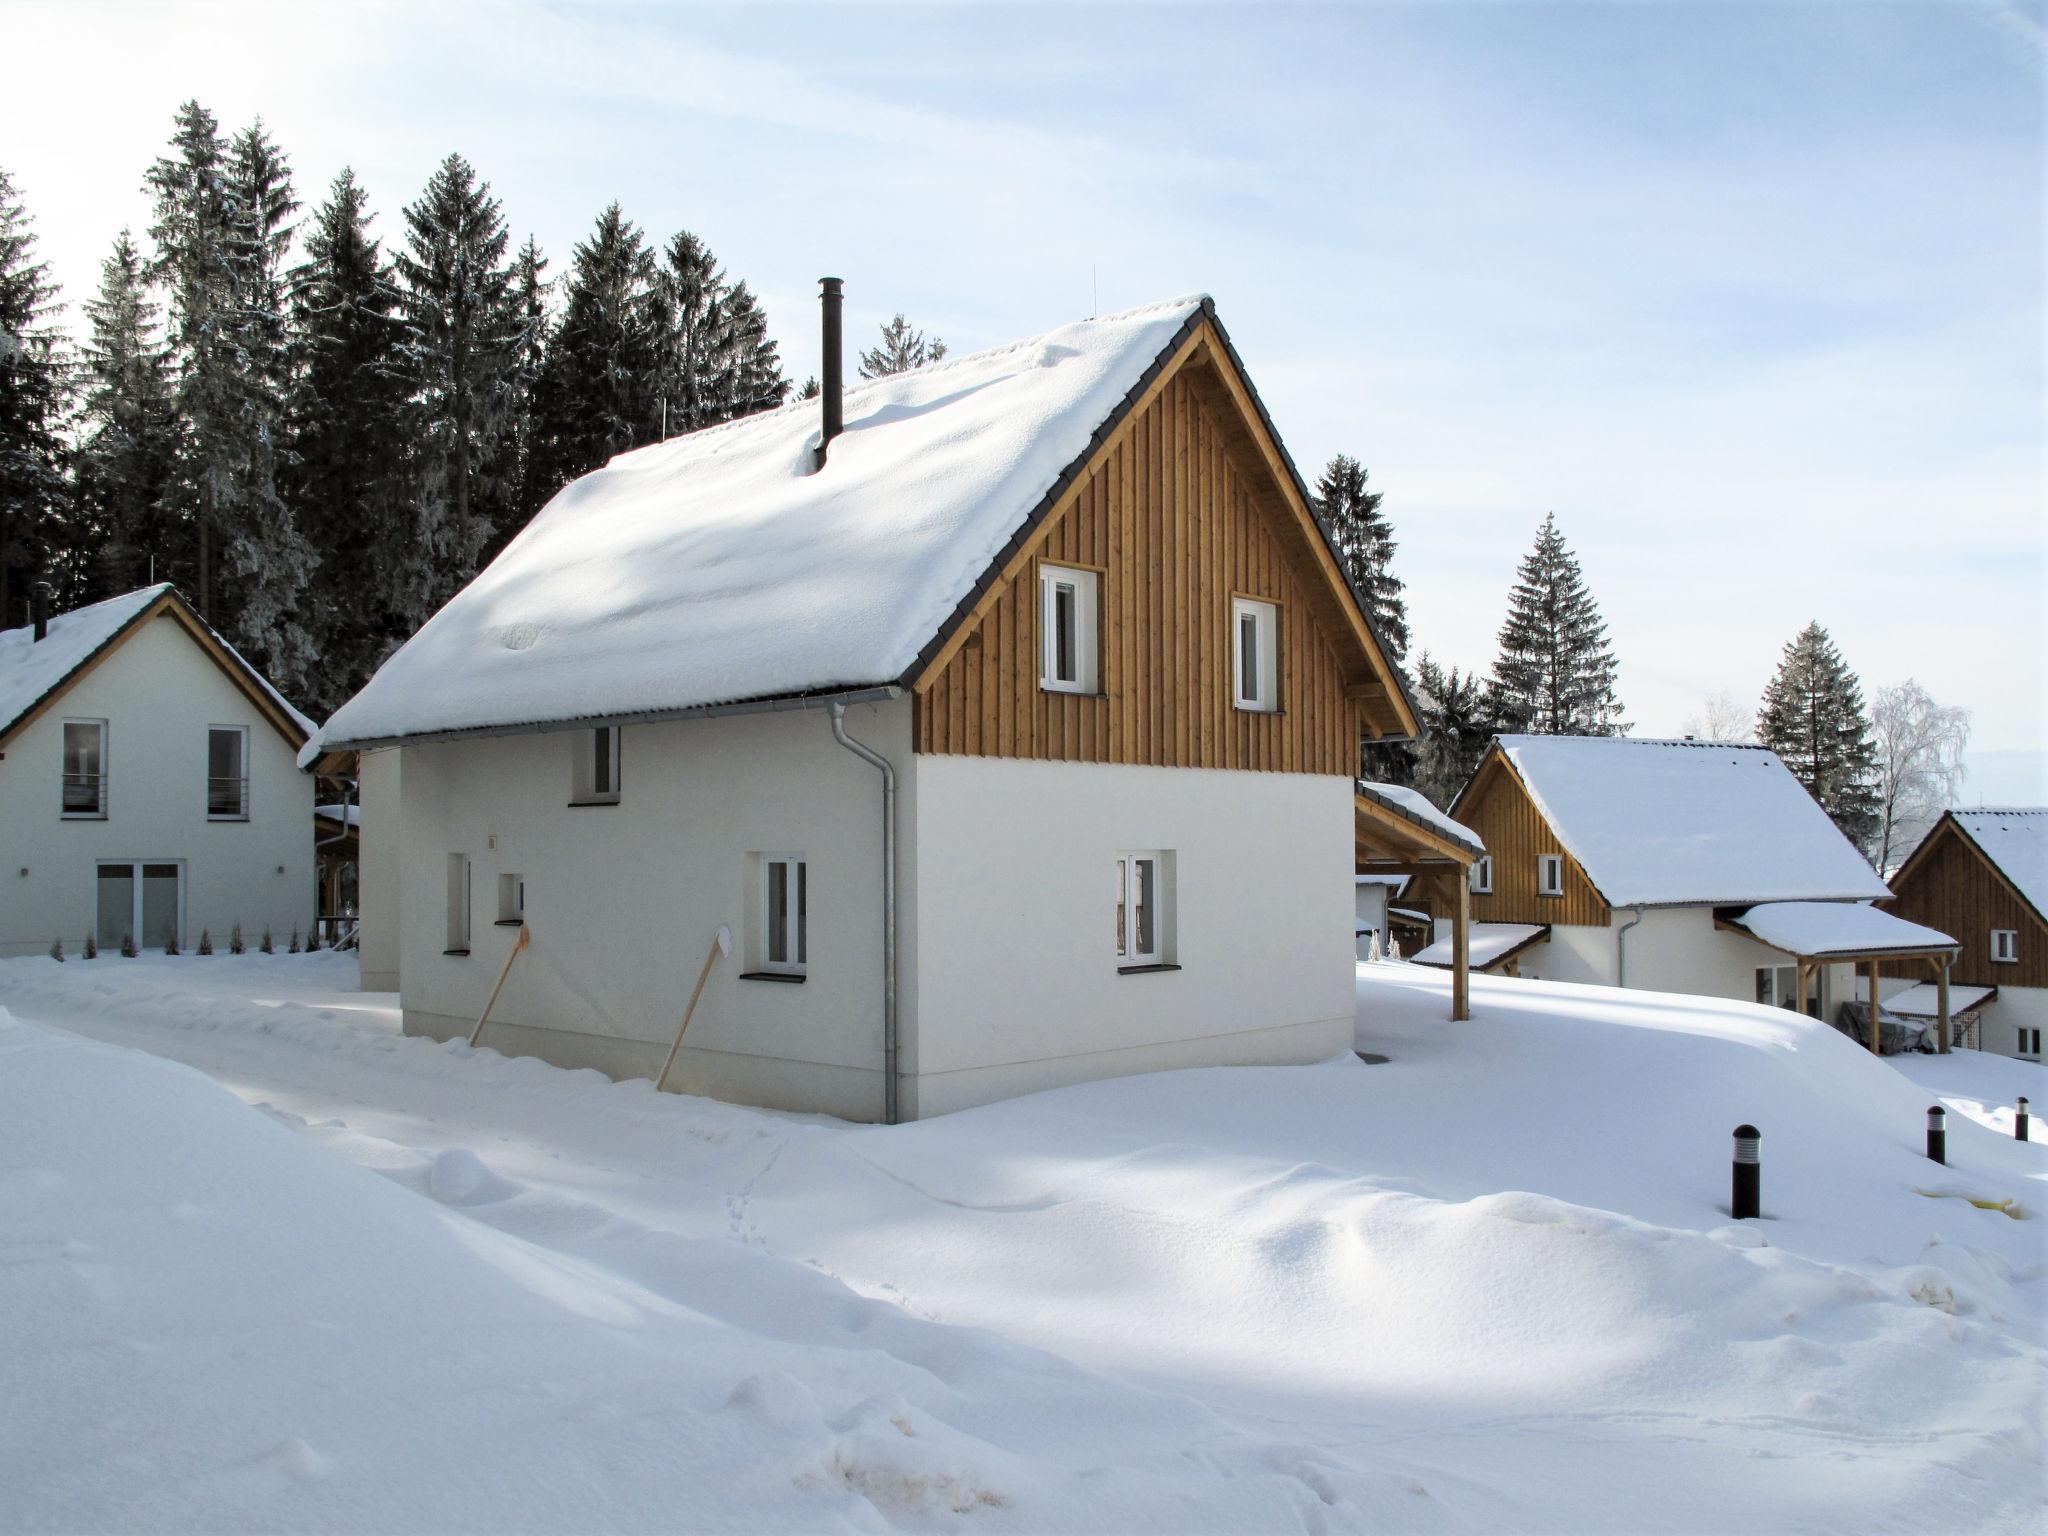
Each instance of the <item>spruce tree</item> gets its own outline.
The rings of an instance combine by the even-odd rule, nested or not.
[[[1395,664],[1404,661],[1409,642],[1403,582],[1392,574],[1391,563],[1396,546],[1390,522],[1380,510],[1384,493],[1368,490],[1369,473],[1356,459],[1340,454],[1330,461],[1317,485],[1316,507],[1333,544],[1346,577],[1363,602],[1375,628]]]
[[[1860,685],[1825,630],[1814,621],[1784,648],[1778,671],[1765,691],[1758,719],[1758,740],[1777,754],[1852,842],[1867,848],[1879,824],[1875,753]]]
[[[425,583],[416,563],[408,480],[408,377],[394,276],[370,228],[366,193],[345,168],[308,224],[303,261],[292,273],[294,374],[287,415],[296,456],[287,473],[287,496],[319,562],[320,579],[309,604],[322,662],[306,690],[309,704],[322,714],[338,706],[410,632],[402,618],[408,594]]]
[[[415,501],[427,583],[409,604],[412,628],[423,622],[476,571],[482,553],[502,523],[509,524],[518,487],[511,483],[518,442],[512,418],[524,332],[506,256],[508,234],[499,203],[461,155],[451,153],[436,170],[419,198],[405,209],[406,245],[396,256],[407,326],[407,357],[415,410]]]
[[[1620,735],[1629,730],[1615,688],[1617,665],[1608,642],[1607,631],[1577,562],[1550,513],[1541,525],[1535,547],[1522,561],[1510,599],[1509,614],[1498,637],[1499,651],[1490,688],[1489,707],[1505,729],[1536,734]]]
[[[287,161],[259,121],[235,135],[228,151],[227,306],[224,314],[235,372],[237,415],[233,425],[236,485],[233,520],[225,527],[226,631],[249,659],[288,693],[303,688],[316,653],[299,615],[300,603],[312,580],[315,554],[280,490],[279,479],[290,458],[284,426],[290,363],[287,344],[285,257],[295,228],[289,221],[298,210]]]
[[[1417,744],[1413,786],[1440,808],[1447,808],[1477,768],[1498,728],[1484,683],[1477,674],[1461,674],[1455,666],[1445,672],[1426,651],[1419,657],[1413,691],[1423,730]]]
[[[903,372],[941,360],[947,353],[946,343],[935,337],[929,338],[911,326],[902,313],[898,311],[891,320],[880,327],[881,345],[861,352],[858,369],[863,378],[875,378]]]
[[[18,623],[32,583],[44,574],[52,556],[65,554],[65,430],[70,394],[69,365],[60,333],[47,323],[58,294],[45,263],[36,258],[32,222],[10,174],[0,169],[0,629]]]
[[[734,419],[780,406],[788,392],[788,382],[782,372],[777,345],[768,334],[766,318],[744,281],[735,284],[726,295],[723,307],[719,378],[722,389],[722,410],[726,419]]]
[[[517,520],[522,527],[559,488],[540,484],[544,470],[535,452],[535,399],[544,366],[552,282],[544,276],[548,262],[530,235],[513,260],[512,304],[520,326],[509,415],[512,474],[518,489]]]
[[[722,324],[722,299],[726,289],[725,276],[708,247],[686,229],[673,236],[664,251],[657,286],[660,322],[659,403],[664,410],[666,435],[676,435],[724,420],[716,381]]]
[[[604,463],[615,454],[654,439],[661,430],[661,312],[656,289],[656,263],[641,234],[614,202],[600,214],[591,236],[573,249],[561,318],[548,337],[544,360],[534,389],[529,472],[539,485],[556,488]]]
[[[177,576],[204,616],[216,620],[217,541],[236,515],[239,486],[240,390],[232,339],[233,276],[228,234],[232,215],[226,148],[213,115],[191,100],[178,109],[168,152],[147,173],[146,186],[155,199],[151,236],[156,248],[152,277],[165,288],[178,438],[176,463],[164,516],[186,536]]]
[[[83,306],[91,334],[83,352],[81,438],[76,464],[76,508],[81,524],[90,529],[98,548],[87,581],[86,601],[138,588],[152,578],[171,579],[177,572],[178,547],[168,523],[168,496],[179,439],[158,309],[150,296],[146,266],[128,231],[123,230],[102,266],[99,294]]]

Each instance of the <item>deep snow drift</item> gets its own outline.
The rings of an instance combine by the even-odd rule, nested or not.
[[[1893,1067],[1790,1012],[1478,977],[1472,1023],[1445,1021],[1445,976],[1405,964],[1360,967],[1360,1043],[1391,1063],[1186,1072],[1083,1086],[892,1130],[765,1114],[397,1035],[389,999],[355,993],[346,956],[0,962],[0,1213],[1,1476],[8,1528],[602,1529],[2033,1530],[2042,1512],[2044,1149],[1952,1115],[1947,1170],[1918,1155],[1930,1092],[1996,1125],[2017,1092],[2048,1100],[2039,1067],[1965,1053]],[[1765,1130],[1764,1222],[1726,1220],[1728,1134],[1744,1118]],[[49,1025],[189,1061],[265,1115],[180,1067],[86,1043]],[[2034,1220],[1981,1211],[1962,1196],[2018,1198]]]

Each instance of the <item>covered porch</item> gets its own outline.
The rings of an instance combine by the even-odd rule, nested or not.
[[[1360,875],[1397,875],[1411,878],[1410,889],[1441,895],[1451,920],[1452,1019],[1460,1021],[1470,1018],[1469,974],[1471,935],[1469,870],[1486,851],[1476,834],[1452,820],[1413,789],[1359,780],[1355,785],[1355,872]]]
[[[1958,942],[1950,936],[1858,902],[1770,902],[1716,914],[1716,927],[1739,934],[1794,958],[1796,981],[1793,1008],[1805,1012],[1810,984],[1822,965],[1849,964],[1863,972],[1869,1001],[1866,1045],[1874,1055],[1880,1052],[1879,970],[1882,964],[1918,960],[1928,963],[1935,989],[1938,1051],[1948,1053],[1951,1043],[1949,968],[1961,950]]]

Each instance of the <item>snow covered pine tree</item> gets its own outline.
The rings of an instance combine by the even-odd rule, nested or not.
[[[1490,691],[1491,706],[1503,729],[1536,734],[1614,736],[1628,732],[1614,684],[1617,667],[1598,608],[1552,514],[1547,514],[1531,552],[1521,563],[1502,630]]]
[[[898,311],[891,320],[880,327],[881,345],[860,353],[859,370],[862,378],[875,378],[902,372],[941,360],[947,353],[946,343],[936,337],[930,338],[911,327],[902,313]]]
[[[68,366],[59,334],[45,323],[58,295],[43,263],[35,258],[35,237],[23,202],[9,174],[0,169],[0,629],[17,624],[31,583],[44,573],[45,564],[62,538],[58,518],[66,496],[63,434],[69,401]]]
[[[1868,850],[1879,821],[1875,753],[1859,684],[1825,630],[1813,621],[1785,647],[1778,671],[1766,689],[1758,719],[1758,741],[1776,753],[1853,843]]]

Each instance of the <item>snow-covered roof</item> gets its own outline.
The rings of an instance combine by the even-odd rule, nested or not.
[[[1358,795],[1428,829],[1477,856],[1485,854],[1484,846],[1477,834],[1467,827],[1453,820],[1418,792],[1410,788],[1377,782],[1359,780],[1355,786]]]
[[[1549,936],[1549,925],[1475,922],[1470,925],[1468,944],[1468,970],[1483,970]],[[1447,934],[1411,957],[1414,963],[1446,968],[1454,964],[1453,937]]]
[[[343,805],[338,803],[319,804],[315,808],[315,814],[317,818],[356,827],[361,826],[361,814],[362,808],[358,805]]]
[[[1873,869],[1773,752],[1757,746],[1617,738],[1505,735],[1497,742],[1563,845],[1611,906],[1755,903],[1761,901],[1881,899],[1891,894]]]
[[[809,400],[623,454],[563,489],[483,572],[445,606],[325,725],[322,747],[358,746],[412,736],[579,720],[675,714],[719,705],[898,684],[1097,436],[1208,310],[1205,298],[1192,297],[1063,326],[1030,340],[849,386],[844,397],[845,429],[814,474],[820,408]]]
[[[83,666],[166,595],[177,596],[169,583],[149,586],[50,617],[44,640],[35,641],[32,625],[0,631],[0,738],[4,736],[55,689],[62,688]],[[213,637],[249,680],[309,737],[315,729],[314,723],[292,707],[258,670],[215,633]],[[185,609],[197,624],[205,622]]]
[[[1957,824],[2033,907],[2036,913],[2048,919],[2048,807],[2012,807],[1950,812]]]
[[[1910,953],[1957,948],[1957,941],[1944,933],[1859,903],[1813,901],[1761,903],[1731,920],[1770,946],[1801,957],[1842,958],[1875,956],[1891,952]]]
[[[1922,982],[1884,999],[1880,1011],[1910,1018],[1939,1018],[1939,988],[1933,982]],[[1952,1019],[1980,1008],[1997,993],[1995,987],[1952,985],[1949,994],[1949,1012]],[[1859,978],[1858,991],[1861,996],[1865,989]]]
[[[1355,884],[1359,886],[1381,886],[1396,888],[1406,883],[1408,876],[1404,874],[1363,874],[1355,876]]]

